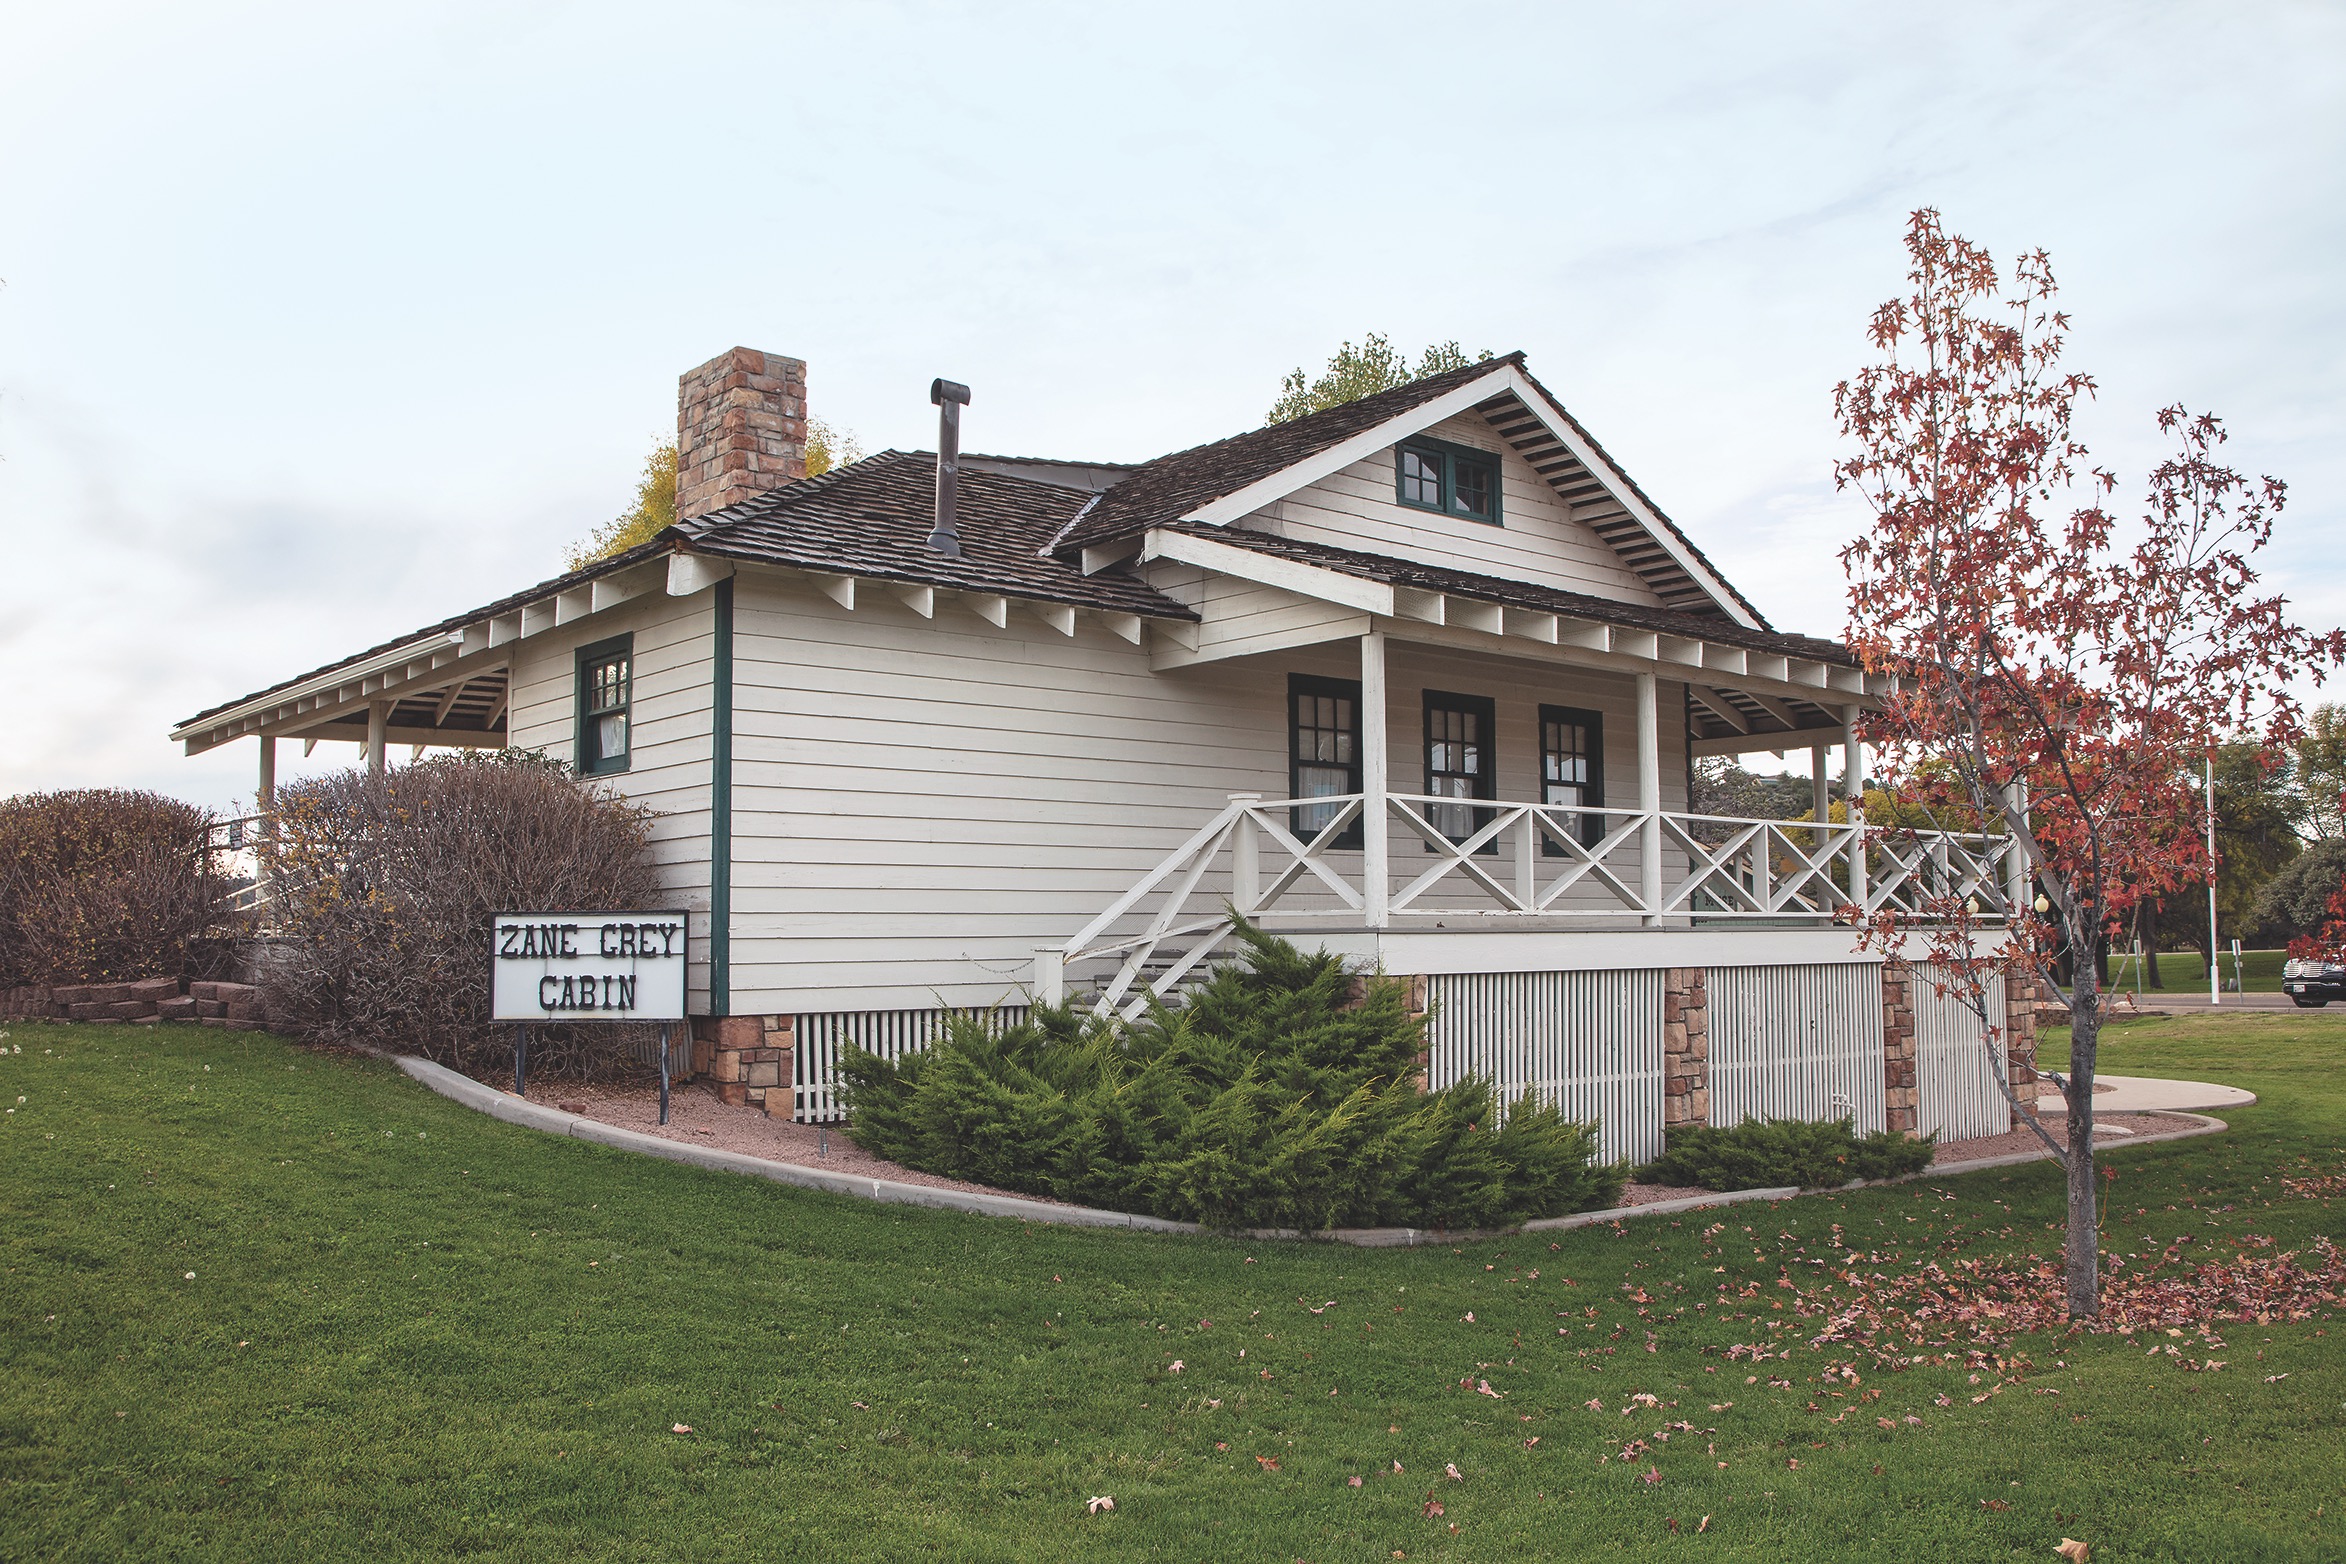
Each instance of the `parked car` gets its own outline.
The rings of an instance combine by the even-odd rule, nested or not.
[[[2323,959],[2290,959],[2283,967],[2283,987],[2297,1006],[2308,1008],[2322,1007],[2333,999],[2346,1000],[2346,961]]]

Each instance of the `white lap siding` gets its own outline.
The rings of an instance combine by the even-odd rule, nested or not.
[[[1357,675],[1357,654],[1350,641],[1160,673],[1139,649],[1084,615],[1070,639],[1015,606],[1004,630],[945,598],[927,620],[867,582],[852,612],[783,577],[742,578],[736,618],[733,991],[739,1012],[845,1011],[995,1003],[1020,992],[1036,947],[1061,944],[1242,790],[1277,798],[1288,791],[1287,674]],[[1537,796],[1539,703],[1602,707],[1608,720],[1608,796],[1622,803],[1636,799],[1631,680],[1398,646],[1391,661],[1391,773],[1399,790],[1423,786],[1423,687],[1492,696],[1497,701],[1502,795]],[[1683,799],[1683,739],[1665,730],[1665,799]],[[1399,844],[1396,857],[1422,864],[1423,845]]]
[[[1390,448],[1302,489],[1240,523],[1301,540],[1404,558],[1447,568],[1510,578],[1647,606],[1659,604],[1653,591],[1587,523],[1578,520],[1549,483],[1505,444],[1480,416],[1469,412],[1427,430],[1432,437],[1501,455],[1501,526],[1402,505],[1397,497],[1394,453]]]
[[[594,781],[653,810],[652,849],[668,898],[688,910],[693,958],[689,1001],[696,1011],[706,1008],[710,841],[713,594],[705,591],[687,599],[654,593],[516,642],[509,709],[509,747],[539,750],[569,766],[576,761],[576,649],[623,634],[633,637],[633,685],[629,769]]]

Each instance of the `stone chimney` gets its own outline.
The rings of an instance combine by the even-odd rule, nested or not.
[[[679,520],[691,519],[805,477],[806,405],[805,362],[738,346],[680,377],[678,399],[678,472],[676,513]]]

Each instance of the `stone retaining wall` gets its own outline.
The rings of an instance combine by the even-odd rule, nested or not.
[[[78,985],[22,986],[0,992],[0,1019],[136,1024],[177,1021],[238,1030],[261,1030],[267,1021],[260,989],[243,983],[199,981],[184,984],[176,978],[152,978],[125,982]]]

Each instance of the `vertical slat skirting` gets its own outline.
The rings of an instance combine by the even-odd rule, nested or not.
[[[1917,967],[1912,984],[1917,1059],[1918,1129],[1926,1133],[1935,1131],[1943,1142],[2002,1134],[2012,1128],[2011,1108],[1998,1083],[2004,1066],[2002,1043],[1992,1053],[1985,1041],[1985,1029],[1978,1015],[1952,992],[1943,997],[1936,992],[1931,979],[1941,975],[1929,967]],[[1986,992],[1987,1014],[1998,1018],[2005,1014],[2003,977],[1991,976]]]
[[[1724,1127],[1752,1118],[1816,1120],[1853,1116],[1859,1134],[1886,1128],[1881,973],[1873,963],[1706,968],[1710,1123]]]
[[[948,1010],[928,1009],[802,1014],[794,1018],[793,1079],[793,1117],[800,1122],[837,1122],[848,1117],[840,1096],[839,1066],[846,1047],[851,1043],[890,1061],[925,1049],[937,1039]],[[1005,1006],[977,1013],[994,1026],[1013,1026],[1028,1019],[1028,1006]]]
[[[1428,978],[1431,1018],[1429,1085],[1438,1090],[1473,1074],[1492,1079],[1501,1100],[1510,1103],[1527,1091],[1560,1105],[1566,1117],[1598,1123],[1603,1156],[1645,1162],[1662,1151],[1662,972],[1651,970],[1434,975]]]

